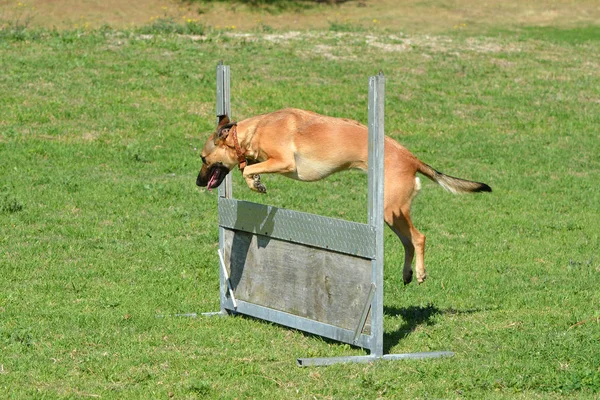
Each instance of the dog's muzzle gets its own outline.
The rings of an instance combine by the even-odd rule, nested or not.
[[[222,164],[218,163],[208,167],[203,166],[198,175],[196,182],[197,186],[203,187],[207,187],[208,191],[219,186],[229,172],[229,169]]]

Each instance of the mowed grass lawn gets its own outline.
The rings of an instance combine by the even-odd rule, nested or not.
[[[600,31],[597,27],[496,29],[474,36],[458,29],[441,35],[409,35],[389,30],[369,30],[333,23],[330,30],[291,32],[237,32],[211,30],[200,36],[117,30],[24,31],[0,36],[0,397],[5,398],[453,398],[597,398],[600,392]],[[413,207],[413,221],[427,236],[428,279],[424,285],[402,285],[403,247],[388,229],[385,246],[385,343],[389,353],[454,350],[453,358],[302,369],[295,366],[296,357],[366,354],[361,350],[249,318],[177,318],[175,314],[219,310],[216,194],[195,188],[200,146],[215,124],[215,65],[219,59],[231,66],[233,118],[238,119],[290,106],[367,122],[367,77],[383,70],[387,76],[386,131],[429,164],[446,173],[489,183],[494,193],[455,197],[428,181]],[[318,183],[303,183],[272,176],[263,177],[269,192],[262,196],[248,192],[235,170],[235,197],[362,222],[366,220],[366,176],[357,172],[342,173]]]

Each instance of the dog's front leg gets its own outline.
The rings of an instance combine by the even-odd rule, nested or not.
[[[271,158],[266,161],[250,165],[245,168],[243,172],[243,176],[249,188],[260,193],[266,193],[266,187],[260,180],[260,174],[271,173],[276,173],[283,174],[291,172],[295,169],[294,164],[274,158]]]

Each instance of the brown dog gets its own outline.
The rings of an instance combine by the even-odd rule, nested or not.
[[[263,193],[267,190],[260,180],[259,174],[276,173],[302,181],[316,181],[336,172],[353,168],[366,170],[368,159],[368,128],[355,121],[324,116],[304,110],[290,108],[246,119],[232,124],[227,116],[221,116],[215,133],[209,137],[202,151],[202,167],[196,181],[197,185],[211,189],[219,186],[227,174],[238,164],[250,189]],[[401,240],[405,249],[405,262],[403,272],[404,283],[408,284],[412,279],[411,265],[416,251],[416,266],[417,282],[422,283],[425,279],[424,254],[425,236],[414,227],[410,218],[411,202],[420,189],[420,182],[415,173],[419,172],[453,193],[490,192],[491,188],[487,184],[456,178],[442,174],[421,161],[393,139],[385,137],[384,220]],[[246,161],[252,164],[246,167]]]

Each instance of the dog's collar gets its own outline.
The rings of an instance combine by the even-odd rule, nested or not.
[[[235,149],[235,150],[237,154],[239,164],[239,168],[242,172],[243,171],[247,164],[246,158],[245,155],[245,151],[242,151],[241,147],[239,145],[237,134],[237,124],[233,124],[233,125],[230,129],[230,133],[232,136]]]

